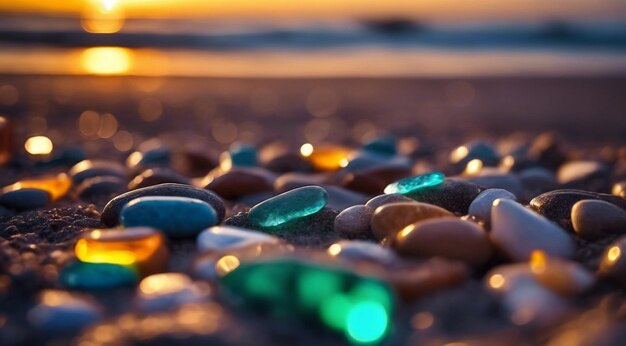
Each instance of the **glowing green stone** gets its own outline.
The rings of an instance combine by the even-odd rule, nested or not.
[[[131,286],[136,284],[138,280],[138,275],[135,269],[129,266],[105,263],[91,263],[76,261],[63,268],[60,274],[60,282],[66,287],[71,289],[86,290],[91,290],[108,289],[123,286]]]
[[[263,227],[273,227],[314,214],[321,210],[327,204],[327,193],[323,188],[316,186],[306,186],[289,191],[259,203],[250,210],[248,216],[249,220],[258,226]]]
[[[426,189],[430,188],[435,187],[443,183],[445,179],[445,175],[440,172],[434,172],[432,173],[426,174],[402,179],[396,182],[390,184],[385,188],[384,192],[387,194],[397,193],[402,194],[406,194],[420,190]]]
[[[220,279],[225,290],[243,306],[267,313],[272,316],[303,321],[315,321],[328,328],[344,334],[347,339],[354,343],[367,344],[378,342],[384,338],[389,330],[390,317],[394,302],[394,296],[389,286],[383,282],[373,278],[361,276],[341,268],[327,267],[295,259],[284,258],[276,260],[252,263],[245,263]]]

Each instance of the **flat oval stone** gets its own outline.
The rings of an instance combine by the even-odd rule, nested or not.
[[[170,196],[191,198],[201,200],[211,205],[216,212],[218,219],[218,223],[222,221],[225,215],[225,206],[221,198],[210,191],[192,186],[172,183],[166,183],[139,189],[125,193],[114,198],[104,207],[101,216],[101,222],[110,228],[119,224],[119,214],[121,210],[126,204],[132,200],[140,197],[155,196]]]
[[[582,237],[588,239],[595,239],[610,234],[626,232],[626,211],[610,203],[599,200],[581,200],[572,206],[572,222],[575,232]]]
[[[365,205],[375,210],[376,209],[381,206],[387,204],[402,202],[416,202],[410,198],[400,194],[383,194],[372,198]]]
[[[445,181],[445,177],[442,173],[438,172],[428,173],[429,174],[420,175],[402,179],[394,183],[390,184],[385,188],[384,192],[387,194],[397,193],[402,194],[408,194],[414,192],[418,192],[422,190],[426,190],[440,185]]]
[[[23,179],[5,188],[8,190],[17,190],[27,188],[34,188],[47,191],[50,195],[51,201],[55,201],[65,196],[72,186],[72,180],[66,173],[61,173],[51,176],[44,176],[35,178]]]
[[[162,231],[169,236],[174,237],[181,237],[194,236],[203,230],[218,223],[218,217],[211,205],[201,200],[184,197],[158,196],[151,196],[149,197],[142,197],[132,200],[123,207],[120,216],[120,223],[126,227],[146,226],[158,229]]]
[[[610,172],[607,166],[602,163],[595,161],[570,161],[560,166],[557,175],[558,182],[568,188],[583,188],[587,187],[586,184],[591,179],[601,179],[605,180],[609,178]],[[603,185],[607,184],[603,181]]]
[[[275,227],[316,213],[324,208],[327,202],[328,196],[326,192],[323,188],[316,186],[308,186],[289,191],[269,199],[256,205],[249,212],[248,217],[251,222],[260,227]]]
[[[468,214],[475,217],[479,220],[489,224],[491,220],[491,211],[493,202],[498,199],[505,199],[516,200],[515,195],[508,191],[503,189],[487,189],[480,193],[472,202],[469,207]]]
[[[86,179],[99,176],[115,176],[121,178],[126,178],[127,170],[124,166],[117,162],[113,161],[83,160],[75,165],[70,169],[69,174],[72,178],[75,184],[79,184]]]
[[[334,222],[334,230],[347,237],[355,237],[366,236],[371,233],[370,226],[370,220],[374,210],[366,205],[356,205],[351,207],[347,208],[337,215]]]
[[[103,318],[103,313],[101,307],[89,299],[70,292],[58,290],[47,289],[41,292],[38,304],[29,311],[27,317],[29,322],[38,330],[46,334],[54,334],[75,333],[86,327],[99,321]]]
[[[386,264],[392,263],[398,259],[395,253],[390,249],[373,242],[358,240],[342,240],[329,246],[327,251],[332,257],[350,261],[358,261],[363,260],[368,261],[372,261],[377,263]]]
[[[599,276],[603,277],[616,283],[623,287],[626,287],[626,236],[622,236],[606,248],[602,256],[598,271]]]
[[[436,218],[450,216],[455,216],[447,210],[436,206],[424,203],[412,202],[386,204],[376,209],[371,219],[371,227],[374,239],[381,240],[387,237],[394,237],[397,233],[401,231],[406,227],[417,222],[431,218]]]
[[[436,205],[451,212],[463,215],[467,214],[470,204],[482,190],[478,185],[465,180],[460,179],[448,178],[440,185],[433,188],[412,192],[406,196],[420,202]]]
[[[36,188],[26,188],[14,190],[10,185],[9,188],[3,189],[0,193],[0,204],[10,209],[25,210],[40,208],[46,205],[50,200],[50,192]]]
[[[88,200],[101,197],[110,197],[126,190],[126,180],[113,176],[97,176],[99,177],[86,178],[77,188],[77,193],[80,198]]]
[[[281,175],[275,180],[274,185],[274,191],[277,193],[281,193],[301,187],[312,185],[323,185],[329,183],[332,177],[327,173],[286,173]]]
[[[570,258],[574,255],[575,245],[573,241],[564,230],[549,220],[512,200],[504,199],[498,199],[493,203],[491,221],[491,238],[495,245],[506,255],[514,261],[525,261],[529,259],[532,252],[536,250],[542,250],[550,256]]]
[[[128,185],[128,190],[133,190],[165,183],[173,183],[190,185],[191,183],[190,179],[168,168],[149,168],[133,178]]]
[[[613,185],[612,190],[612,194],[619,197],[624,198],[626,198],[626,181],[621,181],[623,182],[619,182]]]
[[[589,192],[580,190],[565,189],[563,190],[556,190],[545,193],[536,197],[530,201],[530,206],[540,214],[557,223],[562,227],[569,230],[573,230],[573,226],[571,220],[571,210],[574,204],[580,200],[591,199],[602,200],[613,204],[621,208],[626,210],[626,199],[607,194]]]
[[[272,191],[275,177],[271,172],[261,168],[243,167],[234,168],[226,172],[213,172],[208,174],[201,183],[204,188],[214,192],[223,198],[230,200],[234,200],[243,196],[258,193]]]
[[[454,217],[443,217],[435,219],[426,220],[415,223],[398,233],[392,246],[401,254],[425,257],[439,257],[462,261],[472,265],[483,265],[491,258],[492,250],[489,240],[485,231],[477,225],[471,222],[458,219]]]
[[[161,273],[151,275],[145,278],[139,283],[137,295],[135,299],[135,304],[141,312],[152,313],[170,310],[179,307],[184,304],[194,303],[198,303],[209,299],[211,291],[209,286],[204,283],[194,283],[187,275],[180,273]]]
[[[232,226],[215,226],[202,231],[198,236],[197,241],[198,251],[226,251],[261,243],[279,243],[282,241],[278,238],[264,233]]]
[[[372,195],[375,194],[379,194],[383,192],[386,185],[384,181],[373,176],[359,172],[350,172],[343,177],[341,182],[341,186],[351,190],[360,192]]]
[[[102,290],[125,286],[131,286],[136,284],[138,280],[138,276],[135,270],[131,267],[122,265],[106,263],[90,263],[77,261],[65,267],[64,267],[60,274],[59,279],[62,285],[70,289],[85,290]]]

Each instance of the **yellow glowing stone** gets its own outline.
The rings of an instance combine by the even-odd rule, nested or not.
[[[161,271],[167,262],[168,254],[163,235],[159,232],[153,229],[144,227],[136,227],[136,228],[102,230],[93,230],[84,235],[77,243],[75,247],[75,253],[78,259],[84,262],[97,263],[106,263],[124,265],[137,265],[143,274],[147,274]]]
[[[43,136],[35,136],[27,139],[24,145],[25,150],[29,153],[33,155],[46,155],[51,153],[53,149],[53,144],[51,140],[47,137]]]
[[[151,275],[145,278],[140,282],[139,287],[140,292],[144,295],[162,295],[176,292],[184,289],[190,286],[192,283],[191,279],[186,275],[178,273],[162,273]]]
[[[351,152],[350,148],[334,145],[314,146],[308,143],[301,146],[301,153],[314,167],[316,169],[320,171],[335,171],[347,165],[349,156]]]
[[[72,180],[66,173],[61,173],[55,176],[46,176],[21,180],[5,188],[9,190],[17,190],[27,188],[35,188],[47,191],[50,195],[52,201],[58,200],[67,194],[72,185]]]
[[[504,284],[505,284],[506,280],[504,276],[500,274],[495,274],[491,276],[489,280],[489,285],[494,288],[497,289],[501,288]]]

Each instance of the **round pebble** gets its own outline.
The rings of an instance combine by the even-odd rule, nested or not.
[[[436,205],[449,211],[457,214],[464,215],[468,213],[469,206],[471,203],[482,190],[478,185],[465,180],[460,179],[448,178],[439,186],[425,190],[413,192],[406,196],[420,202]]]
[[[124,166],[117,162],[111,161],[83,160],[75,165],[70,169],[69,174],[77,185],[86,179],[101,176],[115,176],[121,178],[126,178],[127,170]]]
[[[211,190],[223,198],[230,200],[234,200],[243,196],[253,194],[264,192],[273,191],[273,187],[275,176],[270,172],[261,168],[243,167],[239,167],[220,174],[216,172],[210,173],[206,176],[202,182],[202,186],[206,189]]]
[[[416,202],[410,198],[400,194],[382,194],[371,199],[365,204],[374,210],[383,205],[387,204],[403,202]]]
[[[477,225],[471,222],[458,219],[454,217],[442,217],[418,222],[407,227],[397,234],[393,247],[402,254],[425,257],[439,257],[462,261],[472,265],[481,265],[486,263],[492,255],[492,249],[489,240],[485,231]]]
[[[46,334],[61,334],[77,332],[84,328],[101,320],[103,317],[102,309],[95,303],[89,299],[69,292],[57,290],[47,289],[40,293],[40,302],[28,312],[27,318],[34,327]]]
[[[366,205],[356,205],[345,209],[336,216],[334,223],[334,229],[345,237],[356,237],[371,235],[370,224],[370,220],[374,210]]]
[[[189,178],[183,176],[168,168],[152,168],[143,171],[143,172],[133,178],[128,184],[128,189],[133,190],[165,183],[173,183],[190,185],[191,182]]]
[[[7,189],[3,189],[0,195],[0,204],[10,209],[23,210],[29,210],[43,207],[50,201],[51,197],[50,192],[36,188],[32,188],[14,189],[10,187]]]
[[[109,197],[126,190],[126,181],[118,177],[112,176],[100,176],[84,179],[77,188],[77,192],[80,198],[88,200],[99,197]]]
[[[204,229],[214,225],[218,223],[218,217],[211,205],[201,200],[184,197],[158,196],[153,196],[149,197],[142,197],[132,200],[123,207],[120,216],[120,223],[126,227],[146,226],[161,230],[170,237],[183,237],[194,236]]]
[[[503,189],[487,189],[479,194],[471,203],[468,210],[468,214],[485,223],[490,224],[491,218],[491,212],[492,206],[494,201],[498,199],[505,199],[516,200],[515,195],[508,191]]]
[[[581,200],[572,206],[572,215],[571,215],[573,227],[576,233],[582,237],[588,239],[594,239],[614,233],[622,233],[626,232],[626,211],[610,203],[599,200]]]
[[[260,227],[275,227],[316,213],[321,210],[327,203],[328,196],[326,191],[322,188],[317,186],[308,186],[292,190],[276,196],[256,205],[249,212],[248,217],[251,222]]]
[[[383,205],[375,210],[371,220],[371,225],[372,233],[375,239],[381,240],[387,237],[394,237],[397,233],[401,231],[406,227],[414,223],[431,218],[436,218],[450,216],[454,216],[450,212],[437,206],[424,203],[412,202],[402,202]]]

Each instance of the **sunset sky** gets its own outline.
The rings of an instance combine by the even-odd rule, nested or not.
[[[82,12],[85,7],[92,3],[122,10],[127,17],[199,17],[233,19],[255,18],[260,19],[286,18],[291,19],[327,19],[353,17],[399,16],[417,18],[430,21],[468,21],[491,20],[594,19],[626,20],[626,1],[620,0],[446,0],[300,0],[273,0],[269,1],[249,0],[67,0],[61,1],[39,0],[0,1],[0,12],[21,13],[40,13],[58,15],[76,15]]]

